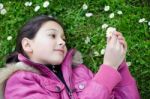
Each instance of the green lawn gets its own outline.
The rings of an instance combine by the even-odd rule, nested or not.
[[[0,0],[3,5],[3,12],[1,8],[0,21],[0,66],[3,67],[6,55],[11,52],[15,49],[15,41],[17,32],[27,20],[34,16],[45,14],[50,15],[57,18],[62,21],[66,28],[65,33],[68,42],[67,43],[68,47],[75,47],[83,53],[84,59],[84,63],[95,72],[98,70],[99,66],[103,61],[103,55],[100,51],[105,48],[106,42],[106,29],[103,29],[101,25],[106,24],[110,27],[115,27],[118,31],[122,32],[126,39],[128,44],[127,61],[131,64],[129,67],[130,70],[137,82],[138,86],[142,99],[149,99],[150,95],[150,60],[149,62],[150,56],[150,0],[49,0],[49,5],[45,9],[43,6],[43,0],[31,0],[33,5],[25,6],[26,0]],[[107,11],[104,11],[104,6],[108,6],[111,8]],[[83,3],[89,7],[87,9],[83,10]],[[36,6],[40,6],[40,9],[36,12],[34,11]],[[109,18],[110,13],[114,13],[114,18]],[[86,16],[86,13],[91,13],[91,16],[89,17]],[[117,15],[118,11],[122,11],[122,14],[118,14]],[[4,10],[4,9],[6,9],[6,14]],[[148,24],[149,21],[149,26]]]

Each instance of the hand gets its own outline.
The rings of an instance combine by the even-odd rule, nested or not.
[[[112,36],[112,37],[107,40],[107,44],[104,57],[104,62],[102,63],[112,67],[117,70],[119,66],[122,62],[124,59],[126,55],[127,48],[127,44],[124,38],[120,32],[114,32]]]
[[[125,39],[121,33],[116,31],[114,34],[116,35],[120,43],[121,45],[122,43],[125,53],[127,52],[127,41],[126,43]]]

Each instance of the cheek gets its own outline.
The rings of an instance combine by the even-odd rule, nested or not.
[[[56,43],[52,40],[46,39],[48,40],[44,40],[38,43],[37,42],[38,46],[43,47],[43,49],[49,49],[49,50],[54,48]]]
[[[65,53],[64,55],[65,57],[68,51],[67,47],[65,47],[64,51],[65,49]]]
[[[52,53],[54,46],[54,44],[52,43],[49,42],[51,41],[44,41],[46,42],[42,41],[44,42],[40,41],[42,42],[37,42],[35,46],[34,47],[34,51],[32,51],[36,53],[37,54],[41,54],[39,55],[44,54],[42,55],[48,54],[48,56],[51,52]]]

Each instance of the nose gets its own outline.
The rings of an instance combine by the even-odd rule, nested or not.
[[[59,43],[60,46],[64,47],[66,43],[62,38],[60,38]]]

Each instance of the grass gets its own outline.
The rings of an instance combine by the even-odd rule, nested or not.
[[[118,31],[121,31],[125,37],[128,44],[127,61],[132,63],[129,68],[132,74],[136,80],[138,85],[138,88],[140,92],[142,99],[148,99],[150,96],[150,65],[149,59],[150,57],[150,26],[148,26],[147,22],[139,23],[139,19],[144,18],[148,21],[150,21],[150,14],[149,1],[147,0],[108,0],[54,0],[50,0],[50,5],[46,8],[42,8],[43,0],[32,0],[33,6],[27,7],[23,4],[27,1],[25,0],[20,1],[16,0],[1,0],[0,2],[3,3],[4,7],[8,12],[4,15],[0,15],[0,60],[0,64],[1,68],[4,64],[6,54],[7,55],[15,49],[15,41],[17,33],[20,27],[28,20],[32,17],[43,14],[51,15],[57,18],[63,22],[66,30],[65,34],[67,38],[67,44],[69,48],[75,47],[83,53],[84,58],[84,62],[91,70],[95,72],[98,70],[99,66],[103,61],[103,55],[94,56],[94,52],[96,51],[100,53],[101,49],[105,48],[106,42],[106,30],[101,28],[102,24],[106,23],[110,26],[116,27]],[[105,5],[110,5],[110,9],[107,13],[103,9]],[[40,5],[41,7],[38,12],[34,12],[35,5]],[[85,2],[88,6],[88,10],[82,10],[82,6]],[[84,14],[88,12],[94,13],[92,17],[86,17]],[[111,19],[109,18],[109,14],[113,12],[115,13],[115,17]],[[86,37],[90,37],[90,42],[86,45],[85,42]],[[116,14],[117,10],[120,10],[124,13],[121,15]],[[7,39],[8,36],[12,36],[13,39],[9,41]]]

